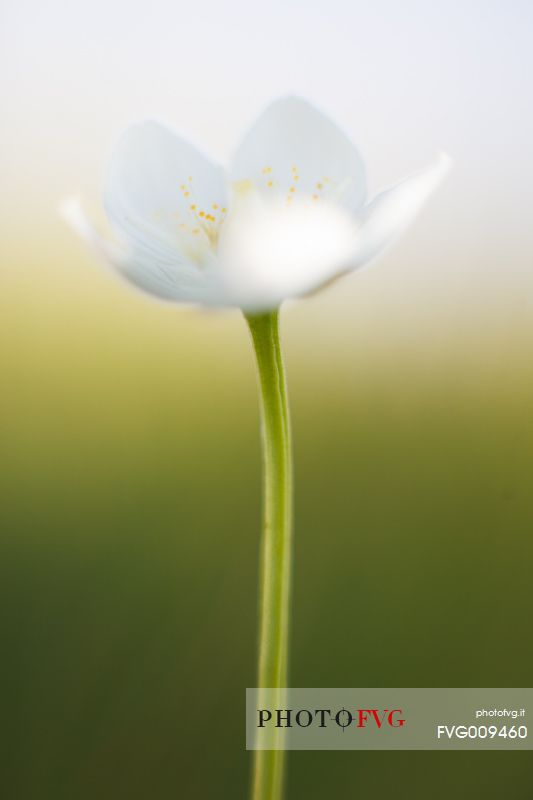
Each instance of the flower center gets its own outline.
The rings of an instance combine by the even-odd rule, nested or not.
[[[271,199],[276,203],[283,202],[289,207],[296,201],[305,206],[309,202],[310,206],[321,200],[333,199],[338,188],[328,176],[324,176],[311,182],[302,177],[297,164],[285,169],[274,170],[272,166],[265,165],[254,178],[236,181],[232,185],[232,211],[250,209],[256,198]],[[180,184],[179,189],[185,202],[185,209],[175,213],[182,247],[192,261],[199,266],[208,264],[218,249],[221,228],[227,218],[228,209],[215,202],[205,204],[201,203],[195,190],[193,177],[189,176],[186,181]]]

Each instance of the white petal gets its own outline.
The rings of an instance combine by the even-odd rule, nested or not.
[[[279,200],[274,202],[250,204],[230,216],[222,232],[219,249],[219,256],[226,296],[233,298],[231,303],[249,311],[258,311],[276,307],[285,299],[302,295],[312,291],[349,267],[349,260],[356,246],[357,228],[351,216],[337,205],[297,201],[291,204]]]
[[[207,259],[210,251],[210,234],[219,224],[227,204],[227,186],[224,170],[212,163],[192,145],[158,122],[148,121],[131,126],[124,133],[116,146],[112,156],[104,194],[104,204],[111,223],[120,237],[150,253],[171,259],[177,251],[185,255],[185,260],[189,260],[190,250],[202,250]]]
[[[442,152],[434,162],[426,168],[402,181],[393,187],[378,194],[372,202],[367,205],[360,216],[361,226],[359,230],[357,245],[351,264],[352,270],[367,263],[398,237],[413,221],[428,198],[441,182],[450,169],[453,160],[446,154]]]
[[[267,198],[312,195],[337,202],[354,212],[360,209],[365,199],[366,186],[364,165],[355,147],[341,130],[328,118],[303,99],[288,97],[276,101],[266,109],[252,127],[237,151],[233,163],[231,175],[233,181],[239,185],[251,185]]]
[[[148,254],[142,250],[119,246],[99,234],[84,212],[78,198],[70,198],[61,205],[60,213],[67,222],[97,253],[108,264],[114,267],[119,274],[137,287],[161,299],[178,302],[198,304],[217,305],[218,294],[210,270],[202,270],[193,265],[181,262],[176,255],[172,260],[166,260],[160,255]]]

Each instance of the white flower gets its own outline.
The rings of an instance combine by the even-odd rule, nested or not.
[[[101,238],[85,216],[78,200],[69,200],[61,208],[66,219],[127,279],[144,290],[165,300],[211,306],[234,306],[253,312],[277,307],[285,299],[305,295],[343,273],[361,267],[384,249],[411,221],[447,171],[451,160],[442,153],[432,165],[381,193],[366,205],[365,167],[356,149],[335,124],[304,100],[292,97],[277,100],[263,112],[238,149],[228,173],[201,154],[194,146],[158,122],[148,121],[131,126],[121,137],[112,156],[104,194],[105,208],[117,242]]]

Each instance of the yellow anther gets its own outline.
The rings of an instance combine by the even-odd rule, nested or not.
[[[184,195],[185,197],[189,197],[190,196],[190,192],[186,191],[185,190]]]
[[[191,204],[190,206],[190,210],[195,211],[197,207],[196,204]]]
[[[316,186],[317,189],[322,190],[323,188],[323,184],[321,183],[317,183]]]
[[[237,196],[242,198],[248,195],[254,189],[254,185],[251,180],[245,179],[236,182],[232,185]]]
[[[295,187],[292,187],[288,190],[292,193],[294,193],[296,191]]]
[[[198,235],[200,233],[200,229],[196,228],[192,230],[192,232],[194,235]]]
[[[219,208],[218,204],[214,203],[212,206],[212,209],[217,210]]]
[[[180,187],[181,190],[185,190],[186,188],[187,187],[183,184],[181,184]]]
[[[262,173],[264,174],[268,174],[272,172],[272,168],[270,167],[265,167],[262,169]]]
[[[205,217],[205,213],[204,211],[200,211],[199,214],[200,217]]]
[[[221,213],[225,214],[227,210],[224,206],[221,210]]]
[[[294,181],[298,181],[299,179],[299,175],[294,175]]]
[[[268,181],[267,185],[270,187],[274,186],[273,185],[273,181],[271,180],[269,181]]]

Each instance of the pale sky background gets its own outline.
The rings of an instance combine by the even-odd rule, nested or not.
[[[139,302],[93,268],[91,259],[58,218],[55,210],[61,197],[81,190],[91,208],[98,209],[102,176],[112,143],[130,122],[152,115],[165,120],[221,160],[226,160],[246,127],[268,102],[281,93],[299,92],[331,114],[354,139],[366,160],[371,193],[425,164],[442,148],[456,161],[453,172],[404,239],[369,270],[349,279],[309,302],[315,317],[326,316],[333,326],[340,317],[398,319],[406,327],[412,315],[429,325],[443,313],[448,326],[490,315],[502,329],[518,320],[525,325],[533,313],[533,110],[533,3],[529,0],[320,0],[273,0],[267,3],[208,0],[196,4],[167,0],[93,0],[90,4],[63,0],[4,0],[0,39],[1,153],[4,303],[23,291],[68,298],[79,281],[100,299],[112,290],[118,303]]]

